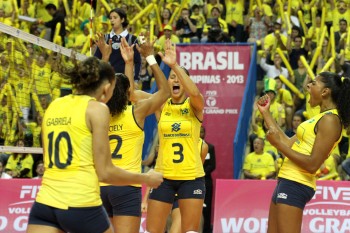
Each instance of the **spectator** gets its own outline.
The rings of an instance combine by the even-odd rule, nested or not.
[[[333,25],[334,32],[338,32],[340,29],[339,22],[340,24],[340,19],[345,19],[348,23],[350,20],[350,10],[348,7],[347,3],[343,0],[337,1],[337,7],[335,4],[335,0],[329,0],[330,3],[333,16],[333,22],[332,27]]]
[[[37,176],[33,177],[33,179],[42,179],[42,178],[44,174],[45,169],[44,166],[44,162],[41,160],[39,160],[36,164],[35,169]]]
[[[211,16],[212,17],[208,18],[207,22],[204,26],[203,31],[201,42],[203,43],[210,42],[231,42],[228,36],[228,26],[226,22],[222,19],[220,17],[220,13],[221,15],[219,8],[215,7],[214,6],[211,10]]]
[[[265,77],[268,78],[272,78],[272,79],[282,74],[284,77],[288,78],[288,71],[286,68],[282,67],[282,60],[281,56],[277,53],[274,54],[273,65],[270,65],[266,63],[266,60],[268,56],[268,53],[266,52],[264,57],[261,58],[260,63],[261,68],[266,72],[266,73]]]
[[[14,178],[32,178],[33,159],[31,154],[27,154],[15,153],[14,154],[10,156],[7,162],[6,166],[5,171]],[[20,147],[24,147],[25,145],[23,140],[19,139],[16,144],[16,146]]]
[[[304,41],[306,40],[301,36],[299,35],[295,35],[293,36],[288,36],[287,46],[287,50],[289,55],[289,61],[290,65],[293,70],[298,68],[298,60],[300,56],[304,56],[306,59],[308,55],[308,52],[310,49],[308,45],[309,44],[309,40]],[[303,45],[303,40],[305,45],[304,47]],[[297,31],[296,29],[293,31]]]
[[[305,121],[305,117],[303,115],[301,111],[297,111],[299,112],[295,112],[293,116],[292,123],[292,128],[290,129],[285,130],[285,134],[289,137],[291,137],[295,135],[296,133],[297,128],[301,123]]]
[[[169,23],[172,16],[172,13],[170,9],[168,8],[164,8],[161,14],[161,18],[162,26],[161,24],[163,31],[159,31],[161,30],[157,27],[156,26],[156,30],[159,32],[155,34],[157,35],[158,33],[158,38],[160,38],[163,34],[164,36],[164,33],[165,27],[169,25],[170,26],[172,30],[176,28],[171,24],[171,26]]]
[[[185,8],[184,7],[181,11],[181,15],[180,19],[176,22],[176,35],[180,38],[180,42],[184,43],[185,42],[199,42],[199,40],[196,34],[197,30],[196,25],[197,23],[195,19],[190,18],[190,13],[189,9]]]
[[[64,38],[66,34],[65,27],[65,18],[64,14],[57,10],[57,8],[54,4],[50,3],[46,5],[45,8],[50,15],[52,16],[52,20],[44,22],[42,19],[38,20],[39,25],[40,24],[44,24],[47,27],[51,29],[50,40],[51,41],[53,41],[57,24],[60,23],[60,30],[59,34],[61,38],[61,42],[62,46],[65,46],[65,40]]]
[[[31,78],[29,73],[27,69],[22,65],[18,67],[16,71],[18,79],[16,81],[14,88],[16,95],[16,99],[17,103],[20,108],[23,115],[24,122],[27,123],[29,122],[29,116],[31,104],[30,99],[30,88]]]
[[[170,25],[166,25],[164,28],[164,35],[163,35],[156,41],[156,45],[158,48],[158,50],[163,52],[164,50],[166,40],[168,39],[172,40],[170,41],[175,44],[180,43],[180,40],[178,36],[174,35],[172,27]]]
[[[226,5],[226,19],[225,17],[228,27],[229,31],[229,35],[234,38],[232,41],[239,42],[245,42],[246,38],[244,30],[244,21],[243,17],[244,11],[244,1],[242,0],[227,0],[225,1]]]
[[[203,29],[203,27],[206,21],[206,19],[205,17],[200,10],[200,7],[196,4],[192,6],[192,10],[191,19],[192,19],[196,20],[197,24],[196,23],[197,30],[196,34],[197,34],[198,39],[201,40]]]
[[[283,82],[281,80],[279,76],[277,76],[276,78],[275,76],[277,94],[276,99],[277,102],[281,104],[284,108],[286,117],[286,127],[287,129],[291,129],[292,127],[292,119],[294,112],[294,103],[291,92],[288,89],[284,88]]]
[[[328,157],[321,166],[316,173],[317,179],[320,180],[338,180],[340,179],[339,176],[337,169],[338,165],[338,161],[340,160],[340,154],[338,146],[337,147],[333,149],[333,150]]]
[[[340,19],[339,22],[339,30],[338,32],[334,32],[334,34],[336,50],[337,53],[340,53],[340,51],[344,46],[344,45],[346,42],[347,38],[348,24],[346,19]]]
[[[298,68],[292,71],[294,75],[290,76],[290,80],[299,91],[304,92],[304,83],[306,78],[307,72],[307,71],[304,65],[301,61],[300,57],[298,57],[297,60]],[[300,109],[303,105],[305,101],[302,99],[301,99],[296,95],[294,95],[294,99],[295,109],[296,111]]]
[[[253,8],[253,17],[249,17],[249,15],[247,15],[245,22],[245,26],[249,31],[248,42],[256,42],[260,41],[262,39],[267,35],[268,31],[268,25],[270,25],[270,18],[264,15],[264,11],[255,5]]]
[[[2,159],[0,159],[0,179],[10,179],[13,177],[11,176],[5,172],[4,171],[4,163]]]
[[[274,179],[276,174],[276,169],[274,159],[269,153],[265,152],[264,151],[264,139],[257,137],[254,141],[254,152],[249,153],[244,160],[243,171],[245,179]]]
[[[300,5],[300,10],[301,10],[303,14],[303,18],[305,25],[306,23],[307,28],[310,28],[312,24],[311,13],[311,8],[315,5],[316,1],[312,1],[310,2],[309,0],[305,0],[303,1],[299,1]],[[305,36],[307,33],[307,32],[303,32]]]
[[[43,53],[39,55],[39,56],[36,63],[32,69],[33,84],[33,88],[32,92],[37,94],[39,99],[42,97],[46,99],[47,103],[50,103],[52,99],[51,96],[51,86],[50,82],[51,74],[51,67],[49,63],[47,62],[48,58],[48,54],[47,53]]]
[[[214,7],[215,7],[219,8],[220,12],[223,12],[224,8],[223,4],[221,4],[219,0],[205,0],[204,3],[204,5],[203,12],[206,19],[210,18],[211,13],[211,9]]]
[[[269,33],[262,41],[262,46],[265,51],[270,51],[272,55],[273,54],[277,51],[275,51],[276,48],[280,48],[282,50],[286,50],[287,38],[284,34],[283,36],[281,29],[282,29],[282,25],[280,23],[276,22],[274,22],[274,28],[273,32]]]
[[[317,14],[315,20],[315,25],[313,25],[309,28],[307,37],[310,38],[311,42],[311,46],[309,47],[313,48],[317,47],[319,44],[319,39],[322,32],[323,28],[321,28],[321,15],[319,14]],[[329,37],[329,34],[327,30],[324,36]]]
[[[73,48],[77,51],[81,51],[83,48],[87,40],[88,42],[89,38],[90,30],[89,20],[85,20],[80,26],[81,31],[75,36],[75,40],[73,46]]]

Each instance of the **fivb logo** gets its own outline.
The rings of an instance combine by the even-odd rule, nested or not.
[[[20,199],[28,198],[28,194],[29,195],[31,199],[32,198],[34,199],[36,197],[38,190],[39,192],[40,186],[33,186],[27,185],[23,185],[21,188],[20,195]]]
[[[345,202],[343,203],[350,206],[350,187],[344,187],[324,186],[317,186],[315,194],[313,198],[318,203],[327,201],[328,202],[332,201]],[[325,204],[327,203],[322,203]]]

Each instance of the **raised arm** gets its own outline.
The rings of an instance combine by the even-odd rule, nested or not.
[[[106,62],[109,62],[109,59],[112,52],[112,46],[111,48],[112,42],[111,38],[110,40],[109,38],[108,44],[106,43],[104,35],[101,33],[97,33],[96,36],[95,42],[98,48],[102,55],[101,61],[102,60]]]
[[[164,63],[166,63],[176,74],[178,78],[183,86],[186,93],[189,96],[190,100],[190,104],[198,119],[201,120],[203,119],[204,99],[197,86],[196,85],[190,78],[182,67],[180,67],[176,61],[176,46],[172,44],[170,40],[166,40],[165,51],[165,56],[161,53],[159,53]]]
[[[150,42],[147,35],[144,42],[139,45],[135,45],[137,49],[142,56],[145,57],[148,63],[151,68],[157,85],[158,91],[152,94],[148,95],[148,98],[141,99],[139,98],[135,105],[134,112],[136,120],[140,125],[143,124],[145,117],[151,114],[156,113],[156,115],[160,115],[161,106],[163,105],[170,96],[170,89],[167,81],[165,76],[155,59],[154,54],[154,41]],[[138,93],[142,93],[139,90]]]
[[[291,138],[288,137],[284,132],[273,118],[269,110],[270,105],[271,101],[268,95],[263,95],[265,96],[260,97],[257,102],[257,106],[263,117],[268,129],[270,130],[271,128],[275,129],[278,134],[279,137],[282,142],[289,147],[291,147],[296,140],[296,135]]]

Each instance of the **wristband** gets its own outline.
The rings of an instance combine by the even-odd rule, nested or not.
[[[154,56],[155,55],[150,55],[146,57],[146,59],[147,63],[151,66],[155,64],[157,64],[157,62]]]

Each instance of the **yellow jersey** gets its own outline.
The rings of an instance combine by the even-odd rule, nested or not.
[[[338,115],[337,109],[333,109],[321,113],[306,121],[302,123],[298,126],[296,135],[298,140],[291,146],[293,150],[306,155],[310,156],[311,154],[314,143],[316,136],[315,132],[315,128],[319,120],[326,114],[334,114]],[[279,172],[278,177],[288,179],[303,184],[312,188],[316,191],[316,176],[301,168],[286,157]],[[334,143],[333,149],[335,148],[341,139],[341,136],[335,144]]]
[[[109,135],[110,149],[112,154],[111,156],[113,164],[128,171],[140,173],[142,172],[142,149],[144,141],[144,131],[136,122],[132,105],[128,105],[125,111],[119,115],[111,117],[109,128]],[[110,184],[100,183],[100,186],[105,186]],[[135,187],[140,187],[142,186],[136,183]]]
[[[14,155],[11,155],[8,160],[6,165],[6,169],[8,169],[12,171],[17,171],[17,173],[19,173],[23,170],[25,169],[29,169],[29,172],[23,177],[21,178],[32,178],[32,170],[34,162],[34,161],[31,154],[27,154],[22,158],[21,154],[18,154],[16,158],[15,157]]]
[[[86,124],[86,110],[89,102],[95,99],[85,95],[68,95],[54,100],[50,105],[45,113],[42,126],[43,138],[45,172],[42,181],[42,185],[36,199],[37,202],[60,209],[67,209],[70,207],[88,207],[99,206],[103,203],[100,198],[100,192],[98,178],[95,169],[92,148],[92,134]]]
[[[254,152],[250,152],[246,157],[244,161],[243,170],[246,170],[253,174],[260,174],[264,176],[265,176],[271,172],[272,172],[276,171],[275,164],[274,160],[271,154],[264,152],[261,154],[257,154]]]
[[[201,122],[195,115],[190,105],[188,97],[183,103],[177,104],[173,104],[170,97],[163,107],[158,124],[159,144],[160,145],[155,170],[163,173],[164,178],[175,180],[190,180],[205,176],[199,150],[198,146],[199,140]]]
[[[44,95],[51,94],[51,88],[50,84],[51,70],[50,66],[47,64],[43,67],[36,65],[35,64],[32,70],[32,71],[34,82],[33,88],[34,88],[33,92],[38,94],[39,95]]]

